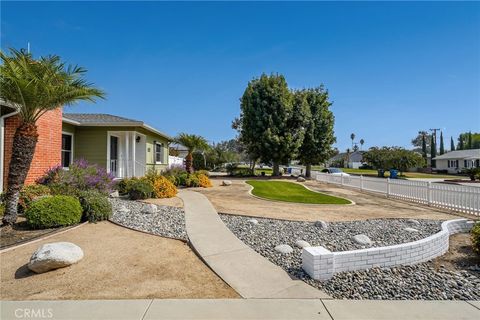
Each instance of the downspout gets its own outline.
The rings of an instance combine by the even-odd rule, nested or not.
[[[5,139],[4,129],[5,131],[4,124],[4,119],[5,119],[14,115],[18,114],[18,111],[15,111],[4,115],[0,117],[0,124],[1,128],[0,133],[0,142],[1,140],[2,144],[0,147],[0,192],[3,192],[4,180],[4,152],[5,144],[4,137]]]

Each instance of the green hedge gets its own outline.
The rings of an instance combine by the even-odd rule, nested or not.
[[[91,222],[106,220],[110,218],[112,214],[112,206],[110,202],[106,196],[94,190],[89,191],[81,192],[79,196],[80,203],[82,207],[83,211],[83,220]]]
[[[127,181],[126,186],[126,190],[128,194],[130,199],[133,200],[146,199],[152,197],[153,192],[153,188],[151,184],[148,180],[144,179],[131,179]]]
[[[471,237],[472,247],[475,252],[480,255],[480,222],[477,222],[474,226],[471,231]]]
[[[70,196],[57,195],[39,199],[40,200],[35,201],[29,206],[25,212],[25,216],[29,225],[34,228],[48,228],[72,225],[80,222],[82,215],[82,208],[78,199]]]

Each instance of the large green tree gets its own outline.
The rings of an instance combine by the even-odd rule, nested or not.
[[[440,155],[443,155],[445,153],[444,142],[443,136],[443,132],[441,130],[440,135],[440,144],[439,151]]]
[[[425,141],[425,146],[426,144],[425,151],[429,149],[430,148],[431,134],[430,134],[426,131],[420,130],[422,131],[418,131],[418,133],[416,137],[411,140],[412,145],[415,147],[415,150],[419,150],[420,152],[421,148],[423,153],[423,145],[424,141]]]
[[[424,165],[425,161],[419,152],[404,149],[399,147],[373,147],[363,154],[363,159],[368,163],[377,169],[385,169],[383,170],[396,169],[401,172],[405,172],[410,168],[416,167],[420,167]]]
[[[81,100],[94,102],[96,98],[103,98],[105,94],[102,90],[95,87],[84,79],[86,69],[76,66],[67,66],[59,57],[54,55],[34,59],[32,55],[24,51],[10,49],[10,53],[0,52],[1,63],[0,68],[0,98],[6,103],[13,106],[17,109],[20,123],[14,134],[11,160],[9,166],[7,181],[7,188],[5,196],[5,211],[2,221],[4,225],[13,225],[17,219],[17,208],[20,190],[23,186],[33,158],[38,138],[37,120],[48,111],[64,106],[70,105]]]
[[[455,151],[455,144],[453,138],[454,137],[451,137],[450,146],[450,151]]]
[[[457,149],[459,150],[468,149],[480,149],[480,133],[474,132],[473,134],[470,130],[469,132],[465,132],[460,134],[458,138],[458,145]]]
[[[237,127],[240,132],[240,140],[245,147],[248,154],[254,159],[259,159],[264,162],[271,162],[273,165],[273,175],[279,175],[279,165],[289,160],[296,152],[303,138],[301,123],[301,119],[296,119],[297,115],[294,111],[293,96],[288,87],[285,78],[281,75],[269,75],[263,74],[259,77],[250,81],[241,99],[241,112]]]
[[[436,161],[434,159],[436,156],[436,142],[433,135],[431,137],[430,147],[431,163],[431,167],[435,168],[436,166]]]
[[[175,142],[182,145],[188,149],[188,153],[185,159],[185,168],[188,173],[193,173],[193,153],[196,151],[205,151],[209,149],[208,141],[203,137],[195,134],[179,133],[175,138]]]
[[[304,138],[299,150],[299,159],[306,167],[306,177],[311,177],[311,164],[318,164],[328,159],[332,154],[332,145],[336,140],[334,136],[334,116],[329,108],[332,104],[329,100],[328,92],[321,85],[320,87],[298,91],[294,94],[296,95],[295,103],[306,103],[305,120],[304,126],[305,130]]]

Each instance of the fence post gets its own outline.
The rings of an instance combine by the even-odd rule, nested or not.
[[[360,178],[360,191],[363,191],[363,175],[361,175]]]
[[[428,206],[431,206],[432,199],[432,195],[431,193],[432,191],[431,186],[431,182],[429,182],[431,181],[427,182],[427,202]]]
[[[387,196],[386,194],[387,198],[388,198],[390,194],[390,178],[387,178]]]

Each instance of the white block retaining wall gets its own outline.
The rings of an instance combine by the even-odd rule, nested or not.
[[[449,235],[461,232],[468,232],[473,226],[474,222],[466,219],[457,219],[443,222],[441,226],[441,231],[426,238],[417,241],[384,247],[372,248],[338,252],[332,252],[321,246],[304,248],[302,252],[302,267],[313,279],[320,280],[328,280],[336,273],[340,272],[367,269],[374,267],[390,267],[398,265],[409,265],[427,261],[444,254],[448,250],[449,244]]]

